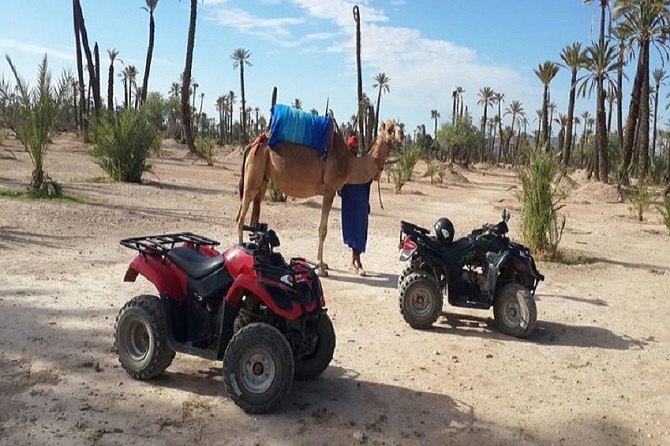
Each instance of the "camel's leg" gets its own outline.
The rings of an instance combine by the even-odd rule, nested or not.
[[[237,224],[239,244],[243,242],[243,229],[245,217],[252,200],[250,196],[254,196],[245,191],[242,199],[240,204],[240,208],[238,214]],[[252,190],[248,192],[253,192]]]
[[[265,196],[267,187],[267,180],[261,185],[259,193],[254,197],[253,202],[250,224],[253,225],[258,222],[260,217],[260,213],[261,203]]]
[[[319,241],[317,258],[318,266],[317,274],[322,277],[326,277],[328,275],[327,271],[328,265],[323,262],[323,248],[327,232],[327,226],[329,214],[334,200],[335,192],[325,192],[323,198],[321,219],[319,227]]]
[[[252,210],[252,220],[254,212],[258,206],[256,219],[260,213],[260,199],[257,203],[256,200],[262,189],[264,196],[266,183],[265,177],[268,158],[267,148],[264,149],[260,147],[251,151],[245,161],[246,162],[243,180],[242,196],[237,217],[237,226],[239,243],[243,243],[243,228],[246,215],[252,201],[254,201],[254,210]],[[264,152],[258,153],[259,150]]]

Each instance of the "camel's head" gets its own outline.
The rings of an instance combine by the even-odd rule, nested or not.
[[[401,125],[392,120],[388,120],[381,123],[378,139],[377,156],[379,159],[386,160],[395,146],[401,144],[404,139],[404,131]]]
[[[371,151],[372,156],[375,158],[379,167],[379,170],[374,180],[379,180],[386,160],[395,146],[401,144],[404,139],[404,128],[393,120],[388,120],[381,123],[379,135]]]

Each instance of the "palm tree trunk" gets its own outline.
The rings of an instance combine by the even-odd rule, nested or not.
[[[608,164],[607,141],[606,116],[605,107],[605,93],[603,88],[598,99],[596,118],[596,153],[597,155],[596,162],[594,169],[598,169],[596,172],[596,179],[601,181],[606,184],[608,183]],[[599,82],[603,82],[601,78]]]
[[[568,114],[567,120],[568,119],[563,150],[563,163],[565,166],[569,166],[572,149],[572,138],[574,114],[574,109],[577,78],[577,68],[572,69],[571,85],[569,97]]]
[[[644,179],[648,173],[649,159],[649,118],[650,114],[649,105],[649,43],[645,41],[644,52],[644,61],[642,87],[640,101],[640,139],[639,178]]]
[[[83,64],[82,60],[81,39],[79,29],[79,22],[77,12],[77,6],[78,0],[73,0],[73,19],[75,39],[77,66],[79,101],[80,105],[78,114],[79,118],[80,130],[85,131],[87,127],[87,123],[84,122],[83,117],[83,113],[85,97],[84,87]]]
[[[631,170],[637,123],[640,110],[640,98],[643,79],[644,60],[644,51],[640,51],[637,69],[631,93],[631,98],[627,120],[625,128],[625,134],[622,148],[623,158],[622,170],[623,174],[622,180],[623,184],[628,184],[629,171]]]
[[[373,138],[376,140],[378,134],[379,120],[380,101],[381,97],[382,86],[380,83],[378,90],[378,95],[375,112],[375,122]],[[437,118],[435,118],[435,127],[436,129],[437,122]]]
[[[248,142],[247,135],[247,125],[246,104],[245,97],[244,74],[244,63],[242,60],[240,63],[240,72],[241,94],[242,118],[242,129],[243,143],[245,146]]]
[[[79,30],[84,51],[87,61],[87,65],[89,73],[89,84],[93,85],[93,98],[96,115],[97,115],[101,107],[101,101],[99,93],[99,80],[96,75],[93,58],[90,49],[83,14],[79,0],[75,0],[75,11],[79,25]],[[94,85],[98,85],[97,89]]]
[[[543,97],[542,116],[542,133],[541,140],[545,147],[546,152],[550,152],[550,146],[548,143],[549,137],[548,133],[549,125],[548,109],[549,101],[549,87],[547,83],[544,87]]]
[[[154,46],[155,28],[155,23],[153,11],[150,11],[149,38],[148,48],[147,53],[141,95],[141,103],[143,104],[146,100],[148,89],[148,84]]]
[[[611,126],[613,111],[613,101],[609,101],[609,106],[607,118],[607,132],[608,138],[611,131]]]
[[[623,150],[624,143],[623,128],[623,98],[622,94],[623,80],[624,49],[624,41],[622,37],[619,42],[618,66],[617,69],[617,133],[619,141],[619,146],[620,150]]]
[[[361,54],[361,43],[360,20],[360,14],[358,5],[353,6],[353,13],[356,24],[356,53],[357,75],[357,95],[359,136],[360,140],[359,147],[365,152],[367,152],[367,148],[365,140],[364,129],[364,120],[365,112],[363,102],[363,86],[362,77]]]
[[[114,110],[113,96],[114,82],[114,63],[111,59],[108,73],[108,77],[107,100],[107,105],[110,112]]]
[[[198,129],[198,131],[201,127],[202,111],[202,110],[204,98],[204,95],[201,95],[201,99],[199,111],[198,116],[198,118],[196,122],[196,129]]]
[[[198,0],[191,0],[190,17],[188,36],[186,58],[182,86],[182,122],[185,134],[186,142],[189,152],[194,153],[196,152],[191,124],[191,114],[189,97],[191,80],[191,75],[195,37],[197,9]]]
[[[481,156],[481,160],[483,163],[485,156],[485,152],[487,144],[486,145],[487,140],[486,136],[487,120],[487,105],[485,102],[484,106],[484,110],[482,120],[482,124],[481,129],[482,133],[484,136],[484,142],[482,147]]]
[[[654,102],[655,106],[654,107],[654,112],[653,131],[652,138],[653,136],[652,149],[652,156],[656,155],[657,130],[658,106],[660,84],[657,84],[656,87],[654,97],[655,97]]]
[[[98,102],[96,106],[96,111],[98,114],[102,106],[102,100],[100,83],[101,75],[100,76],[101,68],[99,50],[98,44],[96,41],[94,44],[94,60],[95,78],[96,80],[93,86],[94,90],[94,101],[97,96]]]

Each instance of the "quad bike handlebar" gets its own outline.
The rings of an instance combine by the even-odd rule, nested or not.
[[[266,223],[257,222],[250,226],[244,225],[242,229],[246,232],[250,232],[249,238],[251,242],[257,245],[260,250],[265,250],[271,252],[273,248],[280,246],[280,241],[275,231],[271,229],[268,230],[268,224]]]

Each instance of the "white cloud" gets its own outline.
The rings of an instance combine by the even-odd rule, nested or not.
[[[0,39],[0,48],[1,48],[7,51],[17,51],[26,53],[43,55],[44,54],[53,57],[66,60],[75,60],[74,52],[68,52],[53,48],[19,42],[9,39]]]
[[[412,106],[419,108],[425,104],[425,109],[441,108],[445,117],[445,111],[451,107],[451,94],[455,86],[462,86],[466,91],[464,99],[474,117],[480,113],[475,110],[478,90],[486,86],[505,93],[506,102],[516,99],[532,98],[534,103],[539,91],[538,82],[530,83],[517,70],[498,64],[485,63],[475,50],[444,40],[430,39],[422,36],[419,30],[403,27],[388,26],[388,18],[383,10],[370,6],[368,1],[359,1],[363,41],[361,57],[368,81],[364,88],[371,94],[372,79],[378,72],[385,72],[391,79],[390,85],[392,95],[388,99],[401,107]],[[294,4],[305,10],[310,16],[329,21],[339,27],[342,39],[333,43],[328,50],[347,55],[350,71],[355,70],[355,25],[352,12],[355,2],[348,0],[292,0]],[[525,107],[527,111],[532,108],[529,102]],[[397,5],[405,2],[401,0],[393,3]]]
[[[344,55],[348,68],[342,75],[353,76],[355,68],[355,23],[352,8],[358,4],[361,20],[361,32],[363,37],[362,56],[366,92],[372,97],[375,93],[372,87],[373,77],[381,71],[390,77],[391,94],[384,99],[390,114],[422,114],[434,108],[440,110],[445,121],[450,113],[454,86],[465,88],[464,102],[477,120],[482,108],[476,105],[478,90],[487,86],[505,93],[506,104],[515,99],[522,101],[528,114],[536,106],[541,95],[541,85],[532,79],[532,71],[522,71],[508,67],[500,63],[490,63],[473,49],[444,40],[427,38],[419,30],[406,27],[391,26],[388,16],[383,9],[373,6],[372,0],[288,0],[304,15],[296,14],[290,18],[264,18],[240,9],[232,8],[213,8],[210,12],[213,20],[247,34],[263,38],[280,47],[299,48],[302,53],[317,51],[310,43],[319,42],[326,45],[325,51]],[[305,34],[302,26],[305,22],[327,31]],[[422,116],[402,116],[403,120],[424,122],[426,118]],[[392,0],[389,7],[400,7],[406,4],[405,0]],[[324,51],[323,45],[317,50]]]
[[[290,27],[304,23],[304,19],[292,18],[261,18],[241,9],[231,8],[214,10],[212,19],[221,25],[231,27],[241,32],[251,35],[267,38],[271,40],[282,40],[291,36]]]

